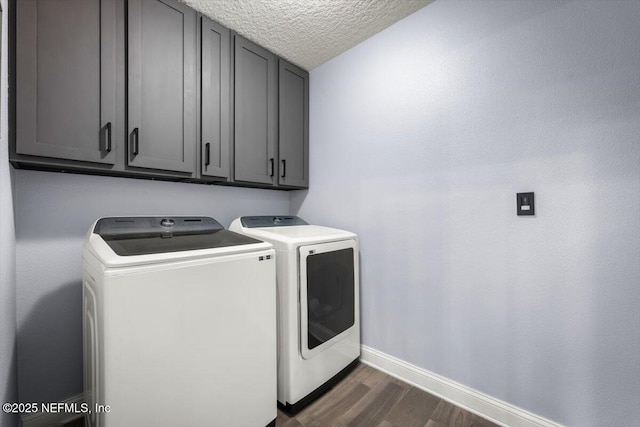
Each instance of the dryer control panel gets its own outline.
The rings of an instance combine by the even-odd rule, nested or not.
[[[249,216],[245,217],[241,217],[240,220],[243,226],[247,228],[275,227],[284,226],[289,226],[308,225],[308,223],[302,219],[296,216]]]

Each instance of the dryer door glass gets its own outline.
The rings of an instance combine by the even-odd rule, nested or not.
[[[306,258],[307,286],[307,344],[309,351],[328,341],[354,325],[355,318],[354,259],[354,248],[348,248],[328,252],[309,254]]]

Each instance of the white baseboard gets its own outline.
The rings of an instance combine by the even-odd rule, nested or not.
[[[39,412],[37,413],[29,414],[22,416],[22,427],[47,427],[60,426],[75,419],[83,417],[83,414],[69,413],[65,412],[57,413],[52,413]],[[84,402],[84,394],[82,393],[66,399],[59,403],[63,403],[80,406],[80,404]]]
[[[421,368],[369,347],[362,345],[361,350],[361,361],[392,376],[489,420],[499,425],[510,427],[561,427],[561,425],[500,400]]]

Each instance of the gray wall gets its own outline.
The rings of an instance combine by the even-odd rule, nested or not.
[[[7,127],[7,84],[8,80],[7,65],[7,0],[1,0],[0,4],[2,8],[2,22],[0,72],[0,206],[0,403],[17,401],[16,364],[16,293],[15,232],[14,228],[11,167],[8,162]],[[0,414],[0,426],[7,427],[17,425],[18,416],[5,414],[3,410]]]
[[[293,194],[290,208],[308,221],[354,230],[361,236],[362,277],[362,335],[364,344],[550,419],[573,426],[631,426],[640,418],[640,43],[640,2],[437,1],[311,72],[310,191]],[[537,216],[516,217],[516,192],[536,191]]]
[[[92,176],[15,170],[16,201],[17,277],[18,375],[20,400],[24,402],[38,402],[59,401],[82,392],[81,271],[81,259],[83,238],[93,221],[101,216],[124,215],[210,215],[227,227],[234,218],[241,215],[286,213],[289,209],[289,197],[286,192]]]

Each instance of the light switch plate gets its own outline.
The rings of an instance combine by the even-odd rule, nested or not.
[[[526,193],[517,193],[517,216],[528,216],[535,215],[534,192],[528,192]]]

